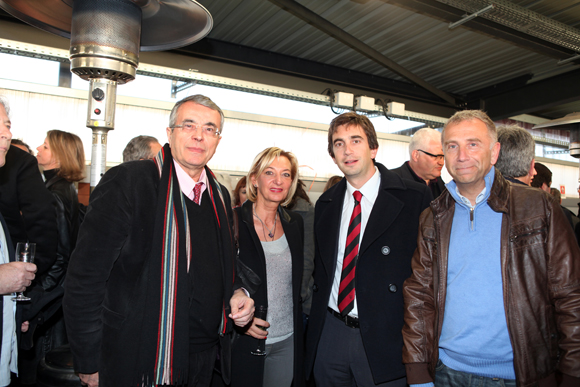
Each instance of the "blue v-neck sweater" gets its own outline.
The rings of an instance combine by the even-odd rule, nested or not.
[[[487,203],[494,179],[495,171],[493,167],[485,177],[486,188],[478,195],[474,208],[467,198],[461,196],[454,181],[447,184],[448,190],[456,201],[449,245],[447,291],[442,331],[439,343],[441,360],[447,366],[456,370],[493,378],[516,379],[513,364],[513,353],[508,332],[503,298],[500,248],[502,214],[493,211]]]

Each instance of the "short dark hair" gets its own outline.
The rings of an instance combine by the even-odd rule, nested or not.
[[[333,135],[339,127],[344,125],[348,127],[353,126],[360,126],[363,130],[368,139],[369,147],[372,150],[377,149],[379,145],[375,129],[372,123],[367,116],[358,114],[353,112],[347,112],[349,113],[344,113],[334,118],[330,125],[328,133],[328,152],[334,159],[333,142]]]
[[[541,188],[544,183],[549,187],[551,186],[552,178],[552,172],[544,165],[540,163],[535,163],[535,169],[537,174],[533,178],[531,182],[531,186],[537,188]]]
[[[11,145],[19,145],[25,147],[30,154],[33,155],[35,155],[30,147],[30,146],[23,141],[19,139],[11,139]]]
[[[154,143],[158,143],[158,141],[155,137],[142,135],[133,138],[128,143],[123,151],[123,162],[145,159],[152,159],[156,155],[152,154],[150,144]]]
[[[502,125],[497,127],[498,140],[501,145],[499,156],[495,166],[504,176],[515,178],[527,176],[530,169],[531,163],[535,156],[535,143],[531,135],[527,130],[516,125]]]

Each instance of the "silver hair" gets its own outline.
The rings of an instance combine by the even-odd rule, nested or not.
[[[486,126],[488,130],[488,134],[491,140],[491,148],[497,141],[497,131],[494,122],[490,118],[484,111],[478,110],[463,110],[455,113],[448,121],[445,125],[441,133],[442,137],[442,142],[444,137],[445,129],[450,126],[458,124],[465,121],[471,121],[476,119],[482,121]]]
[[[142,135],[131,139],[123,151],[123,162],[144,159],[151,159],[156,155],[152,154],[150,144],[153,143],[157,143],[158,141],[155,137]]]
[[[10,110],[7,99],[5,97],[1,96],[0,97],[0,106],[1,104],[4,108],[8,117],[10,116]]]
[[[527,176],[530,169],[531,163],[535,156],[535,142],[528,131],[516,125],[502,125],[497,127],[498,140],[501,145],[499,156],[495,166],[504,176],[517,178]]]
[[[169,123],[169,128],[174,128],[178,123],[176,122],[178,109],[186,102],[193,102],[197,104],[201,105],[216,111],[220,114],[221,120],[219,130],[220,134],[223,130],[224,122],[224,116],[223,112],[210,98],[200,94],[190,96],[186,97],[176,103],[173,108],[170,114]]]
[[[425,148],[430,140],[434,140],[441,143],[441,133],[435,129],[427,128],[422,128],[413,134],[410,141],[409,146],[409,155],[411,156],[413,151],[419,149]]]

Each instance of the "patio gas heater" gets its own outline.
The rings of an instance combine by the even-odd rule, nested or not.
[[[71,72],[90,82],[86,126],[93,130],[90,182],[91,187],[96,186],[105,171],[106,161],[107,132],[114,129],[116,94],[117,85],[134,81],[139,62],[139,51],[153,51],[173,49],[194,43],[207,35],[213,26],[211,15],[203,6],[192,0],[0,0],[0,7],[10,14],[31,25],[71,40],[70,50]]]

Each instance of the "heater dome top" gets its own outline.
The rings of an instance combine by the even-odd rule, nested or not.
[[[179,48],[199,41],[209,33],[213,26],[213,21],[209,12],[200,4],[193,0],[127,0],[127,2],[133,3],[140,7],[142,13],[140,51],[158,51]],[[38,28],[71,39],[72,7],[74,0],[0,0],[0,8],[23,21]]]

